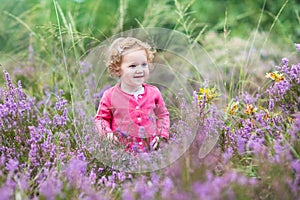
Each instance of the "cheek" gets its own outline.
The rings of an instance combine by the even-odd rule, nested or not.
[[[148,78],[150,71],[149,73],[149,69],[147,69],[145,70],[145,74]]]
[[[149,73],[145,73],[145,77],[144,81],[147,81],[149,78]]]
[[[133,75],[133,73],[131,72],[132,71],[126,70],[122,72],[121,75],[123,77],[129,77]]]
[[[120,67],[118,67],[116,71],[116,75],[119,77],[121,77],[124,73],[122,68]]]

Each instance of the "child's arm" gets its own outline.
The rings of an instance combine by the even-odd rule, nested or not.
[[[108,133],[112,133],[113,132],[111,128],[112,115],[111,108],[112,108],[110,99],[109,95],[110,96],[107,92],[105,92],[100,102],[97,113],[94,119],[95,119],[95,125],[98,133],[100,137],[106,137]]]
[[[157,123],[158,135],[160,136],[168,141],[169,137],[169,128],[170,126],[169,113],[165,105],[165,103],[158,89],[157,89],[159,94],[157,99],[155,112],[157,119]]]

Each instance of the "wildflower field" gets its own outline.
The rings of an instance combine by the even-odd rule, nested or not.
[[[0,199],[123,199],[127,200],[178,199],[300,199],[300,3],[295,0],[260,0],[256,1],[234,0],[219,1],[215,0],[164,0],[155,1],[121,0],[117,1],[75,0],[62,1],[54,0],[1,0],[0,47],[0,63],[1,67],[0,86]],[[167,71],[163,73],[157,67],[151,76],[161,90],[170,114],[172,135],[169,144],[151,155],[146,163],[139,163],[134,167],[146,169],[133,171],[123,170],[121,160],[109,143],[100,142],[93,125],[97,107],[103,92],[117,82],[111,78],[95,52],[100,49],[103,41],[117,34],[137,28],[145,30],[149,27],[159,27],[184,35],[190,45],[201,47],[201,53],[195,55],[197,68],[190,63],[175,59],[167,63],[172,76]],[[180,155],[166,164],[162,164],[158,168],[154,160],[176,149],[181,149]],[[110,148],[114,160],[119,166],[107,165],[107,156],[99,149]],[[158,49],[157,56],[160,61],[171,57],[167,52]],[[131,158],[127,163],[132,167],[135,160]]]

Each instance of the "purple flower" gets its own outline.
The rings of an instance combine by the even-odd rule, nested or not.
[[[80,68],[79,73],[83,74],[87,74],[92,67],[92,64],[87,62],[88,61],[80,61],[80,63],[79,63],[81,67],[81,70]]]
[[[273,111],[274,107],[274,99],[269,99],[269,111]]]
[[[4,154],[2,154],[0,158],[0,167],[4,166],[6,158]],[[1,147],[0,149],[1,151]]]
[[[300,84],[300,63],[296,64],[298,65],[292,65],[289,72],[290,78],[296,81],[297,84]]]
[[[171,178],[167,177],[166,177],[162,183],[162,199],[166,199],[170,196],[169,195],[174,187],[174,184]]]
[[[211,180],[211,183],[209,180],[205,180],[207,181],[203,183],[197,182],[196,182],[192,185],[193,191],[198,198],[201,199],[218,199],[216,198],[220,196],[219,192],[215,191],[217,189],[215,188],[214,187],[214,180]],[[219,185],[220,189],[221,189],[222,185]]]
[[[44,196],[47,199],[53,200],[57,198],[55,197],[60,194],[62,189],[62,182],[58,179],[60,178],[56,177],[54,172],[51,172],[49,177],[44,181],[40,184],[39,189],[40,194]]]
[[[81,185],[82,181],[83,183],[84,174],[86,173],[87,163],[86,161],[80,160],[76,158],[72,158],[67,166],[64,171],[67,178],[69,182],[69,183],[73,184],[77,186]]]
[[[135,185],[134,190],[140,197],[140,199],[150,200],[155,199],[155,195],[159,188],[158,187],[154,187],[151,182],[148,182],[146,177],[142,176],[141,178],[136,180],[136,184]]]
[[[124,188],[123,186],[122,199],[125,200],[135,200],[134,194],[133,193],[129,188],[125,186]]]
[[[300,178],[300,161],[298,160],[294,160],[291,164],[292,167],[298,177]]]
[[[83,152],[79,152],[77,156],[78,159],[84,161],[86,160],[86,158]]]
[[[12,172],[13,172],[18,169],[19,161],[18,160],[10,159],[6,165],[6,170]]]
[[[99,93],[94,94],[93,97],[94,99],[98,99],[102,98],[103,95],[105,91],[109,89],[110,87],[111,89],[111,85],[108,84],[106,85],[101,89]]]
[[[96,182],[97,176],[94,170],[95,169],[92,169],[89,176],[89,181],[91,184],[95,184]]]
[[[9,92],[9,94],[14,96],[14,92],[13,94],[14,90],[14,88],[11,80],[9,75],[7,71],[3,70],[5,71],[3,71],[5,76],[6,82]]]
[[[288,59],[287,58],[283,58],[282,60],[282,64],[286,66],[288,65]]]
[[[238,136],[237,139],[237,150],[240,156],[241,155],[244,153],[245,147],[245,139],[240,136]]]
[[[280,141],[276,140],[274,146],[274,150],[276,154],[281,154],[281,153],[283,149],[282,144],[281,146]]]
[[[300,114],[296,114],[294,115],[295,119],[294,123],[292,127],[289,131],[289,132],[291,135],[293,140],[299,139],[300,125]]]
[[[6,200],[11,199],[13,195],[13,191],[14,191],[13,189],[4,184],[3,184],[0,189],[0,200]]]
[[[59,110],[63,110],[64,109],[66,104],[67,104],[67,100],[64,99],[58,96],[56,96],[57,100],[57,102],[55,104],[55,109],[61,111]]]
[[[62,115],[56,114],[53,119],[53,123],[57,126],[65,126],[69,120],[68,115],[67,117],[68,112],[67,108],[63,108],[63,112]]]
[[[107,184],[105,183],[109,180],[105,177],[107,176],[103,176],[99,179],[98,184],[105,185]]]
[[[118,180],[121,182],[125,181],[126,178],[126,174],[123,172],[118,172],[117,175]]]
[[[260,97],[258,96],[254,97],[251,95],[247,93],[245,94],[244,92],[242,95],[242,101],[246,104],[255,104],[256,103],[258,98]]]
[[[295,44],[296,49],[299,53],[300,51],[300,44]]]
[[[223,162],[226,163],[233,157],[233,152],[234,154],[232,147],[230,147],[226,149],[222,156],[223,158]]]
[[[279,82],[275,82],[274,86],[266,90],[266,92],[272,96],[275,101],[276,102],[280,101],[284,95],[285,95],[287,91],[289,91],[291,87],[290,82],[285,79]]]
[[[127,138],[130,136],[126,133],[127,132],[120,130],[122,129],[117,128],[116,131],[116,132],[120,134],[120,136]]]
[[[38,166],[37,155],[37,148],[36,143],[32,143],[31,146],[29,153],[29,157],[30,161],[31,162],[33,166]]]
[[[18,95],[21,101],[22,99],[24,101],[26,96],[22,89],[22,84],[20,80],[18,82],[18,88],[17,89]]]
[[[228,188],[225,192],[226,194],[226,198],[229,199],[236,199],[235,193],[232,188]]]

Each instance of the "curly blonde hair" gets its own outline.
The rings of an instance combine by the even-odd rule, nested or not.
[[[146,53],[148,62],[151,63],[154,57],[155,50],[152,49],[151,46],[146,43],[143,42],[136,38],[130,37],[121,37],[114,40],[108,50],[106,65],[107,65],[109,74],[112,76],[120,76],[121,70],[122,57],[126,52],[126,51],[134,49],[144,49]]]

